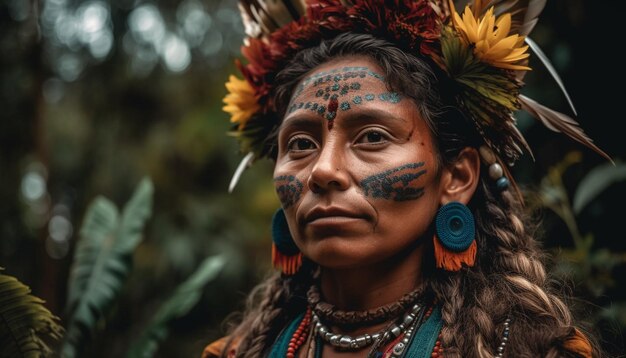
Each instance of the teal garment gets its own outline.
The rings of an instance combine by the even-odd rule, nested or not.
[[[274,344],[268,356],[270,358],[285,357],[287,352],[288,345],[291,338],[297,329],[304,317],[304,312],[295,318],[282,332]]]
[[[441,314],[441,310],[439,306],[435,306],[431,314],[428,318],[419,328],[416,334],[411,342],[405,355],[408,358],[414,358],[431,357],[433,349],[437,340],[443,324]]]
[[[441,316],[441,310],[439,306],[436,306],[426,321],[422,323],[406,351],[404,357],[409,358],[430,358],[434,347],[443,324]],[[286,356],[288,345],[291,338],[297,329],[304,316],[304,312],[295,318],[282,332],[274,344],[268,356],[270,358],[281,358]],[[316,358],[321,356],[321,349],[317,349]],[[316,346],[321,347],[321,343]]]

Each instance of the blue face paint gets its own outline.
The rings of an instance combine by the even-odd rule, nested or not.
[[[368,177],[362,180],[360,184],[364,191],[364,195],[373,198],[397,201],[402,201],[415,200],[421,197],[424,193],[424,188],[416,185],[415,181],[427,172],[423,167],[425,163],[421,162],[418,163],[412,163],[400,166]]]
[[[303,186],[302,182],[298,180],[295,176],[291,175],[282,175],[284,176],[279,176],[274,179],[277,194],[280,201],[284,209],[289,208],[299,200],[303,190]]]

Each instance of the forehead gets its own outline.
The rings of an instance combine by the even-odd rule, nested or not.
[[[321,128],[329,131],[335,128],[335,119],[340,130],[346,130],[374,123],[383,123],[410,137],[415,138],[430,135],[427,123],[423,120],[417,105],[411,97],[395,92],[389,88],[384,72],[375,61],[367,57],[358,57],[354,56],[339,59],[321,65],[312,70],[296,85],[279,130],[280,136],[287,136],[292,132],[306,128],[317,131]]]
[[[327,63],[316,68],[309,73],[298,83],[290,100],[290,105],[288,109],[288,113],[301,108],[300,103],[305,100],[314,100],[319,103],[333,99],[342,100],[353,98],[356,93],[366,95],[369,90],[371,95],[376,95],[383,94],[387,89],[387,84],[384,76],[378,65],[368,58],[360,57],[354,58],[347,58]],[[363,100],[374,100],[369,97]]]

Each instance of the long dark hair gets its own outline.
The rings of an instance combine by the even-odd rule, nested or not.
[[[505,355],[515,357],[543,357],[576,356],[563,347],[566,339],[574,334],[575,327],[570,310],[547,276],[544,264],[544,255],[535,236],[535,226],[525,214],[520,199],[508,190],[497,191],[485,170],[481,170],[480,182],[469,206],[476,219],[478,252],[475,267],[457,272],[445,272],[433,269],[432,248],[427,248],[423,264],[427,283],[441,305],[444,325],[441,338],[446,357],[494,357],[502,338],[504,322],[508,318],[512,319]],[[445,79],[434,64],[401,50],[387,41],[365,34],[346,33],[300,52],[277,76],[274,98],[278,113],[284,114],[294,88],[309,71],[332,59],[349,56],[369,56],[382,68],[390,89],[412,98],[432,131],[437,146],[440,166],[452,165],[463,148],[480,146],[482,139],[472,124],[454,105]],[[231,331],[231,341],[235,336],[239,340],[237,357],[259,357],[265,355],[282,328],[306,307],[306,291],[311,284],[315,265],[308,261],[296,276],[286,277],[275,274],[259,285],[249,297],[247,310],[242,322]]]

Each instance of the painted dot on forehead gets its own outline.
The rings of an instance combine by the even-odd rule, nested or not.
[[[329,101],[328,108],[328,113],[326,114],[326,118],[328,121],[328,130],[332,129],[334,125],[334,121],[336,117],[336,112],[338,108],[338,101],[336,97],[334,97]]]
[[[332,98],[329,102],[328,107],[328,111],[331,112],[336,112],[336,111],[338,107],[338,102],[336,98]]]

